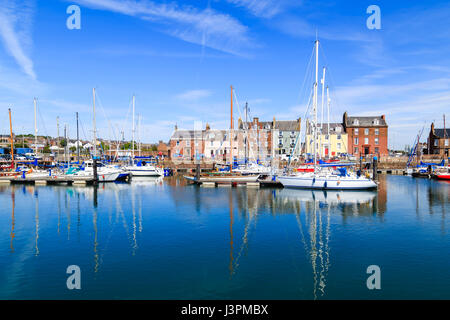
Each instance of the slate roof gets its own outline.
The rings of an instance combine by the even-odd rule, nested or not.
[[[330,123],[330,134],[344,134],[346,133],[342,124],[343,123]],[[328,124],[323,123],[323,131],[322,131],[325,135],[328,131]],[[312,128],[309,124],[307,127],[307,134],[311,134],[312,132]],[[340,131],[338,131],[338,128],[340,128]]]
[[[274,130],[285,131],[298,131],[298,121],[296,120],[276,120],[275,123],[275,127],[273,128],[273,121],[261,121],[259,122],[260,126],[264,129],[269,130],[276,129]],[[255,122],[247,122],[247,128],[252,128],[253,123]],[[244,129],[244,126],[245,122],[241,122],[239,129]]]
[[[298,131],[299,129],[299,122],[296,120],[286,120],[288,121],[282,120],[276,120],[275,125],[275,129],[281,131]]]
[[[229,136],[227,134],[229,130],[203,130],[199,131],[189,130],[175,130],[171,137],[171,140],[188,140],[197,139],[201,140],[202,138],[207,140],[211,140],[211,139],[215,140],[222,139],[222,141],[225,136]]]
[[[382,127],[383,126],[387,126],[387,125],[386,121],[381,117],[383,116],[368,116],[364,117],[358,116],[348,116],[346,122],[346,126],[349,127],[365,127],[378,126]],[[378,120],[378,124],[376,126],[375,121]],[[358,123],[355,122],[358,121]]]
[[[446,130],[446,137],[449,138],[450,138],[450,129],[448,129],[446,128],[444,132],[444,129],[434,129],[434,133],[437,137],[442,138],[444,138],[444,134]]]

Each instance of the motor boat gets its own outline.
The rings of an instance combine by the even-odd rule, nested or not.
[[[155,177],[164,176],[164,170],[161,168],[154,166],[150,164],[143,164],[139,163],[131,166],[126,166],[125,169],[130,172],[132,176],[143,177]]]

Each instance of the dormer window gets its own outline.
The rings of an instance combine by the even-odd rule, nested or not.
[[[375,119],[373,123],[375,125],[379,125],[379,120],[377,119]]]
[[[353,124],[355,125],[359,125],[359,123],[358,119],[354,119]]]

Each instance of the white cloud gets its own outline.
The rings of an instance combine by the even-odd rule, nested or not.
[[[202,10],[197,9],[191,6],[185,6],[181,7],[174,3],[166,4],[161,4],[143,0],[139,1],[123,0],[125,1],[111,0],[75,0],[76,3],[95,9],[106,10],[126,15],[140,18],[160,25],[164,27],[163,32],[188,42],[208,47],[217,50],[237,55],[245,55],[241,49],[256,46],[248,35],[248,28],[232,17],[228,15],[219,13],[209,8]]]
[[[177,99],[185,101],[194,101],[211,96],[211,92],[209,90],[205,90],[201,89],[202,90],[190,90],[182,93],[176,96]]]
[[[256,16],[266,18],[270,18],[280,13],[283,9],[284,1],[282,0],[227,0],[227,2],[234,4],[238,6],[247,8],[250,12]]]
[[[29,56],[26,53],[25,47],[30,45],[30,26],[34,8],[32,1],[20,1],[20,2],[13,0],[5,0],[0,5],[0,36],[7,52],[15,59],[17,63],[27,75],[33,79],[36,79],[36,75],[34,70],[33,63]]]

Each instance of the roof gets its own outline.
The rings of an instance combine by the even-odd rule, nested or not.
[[[446,131],[446,135],[445,137],[450,138],[450,129],[445,129],[446,130],[443,129],[434,129],[434,133],[437,137],[442,138],[444,138],[444,135],[445,132]]]
[[[281,131],[299,131],[299,122],[296,120],[276,120],[275,122],[275,126],[273,126],[273,121],[259,121],[258,123],[262,129],[271,130],[273,129]],[[247,122],[247,128],[253,128],[254,122]],[[244,129],[244,126],[245,122],[241,122],[243,123],[240,123],[239,129]]]
[[[276,130],[285,131],[299,131],[299,122],[296,120],[287,120],[285,121],[281,120],[277,120],[275,123],[275,128]]]
[[[345,125],[348,127],[366,127],[377,126],[381,127],[383,126],[387,126],[387,124],[385,120],[382,116],[367,116],[363,117],[359,116],[353,116],[355,117],[348,116]],[[378,120],[378,125],[377,123]]]
[[[331,123],[329,124],[330,128],[330,134],[346,134],[342,123]],[[324,123],[322,126],[322,131],[324,134],[328,132],[328,124]],[[307,127],[307,134],[311,134],[311,128],[312,128],[309,124]]]
[[[227,137],[228,130],[200,130],[196,131],[192,130],[175,130],[171,137],[171,140],[177,140],[208,139],[212,139],[216,140],[219,139],[223,139],[226,135]]]

